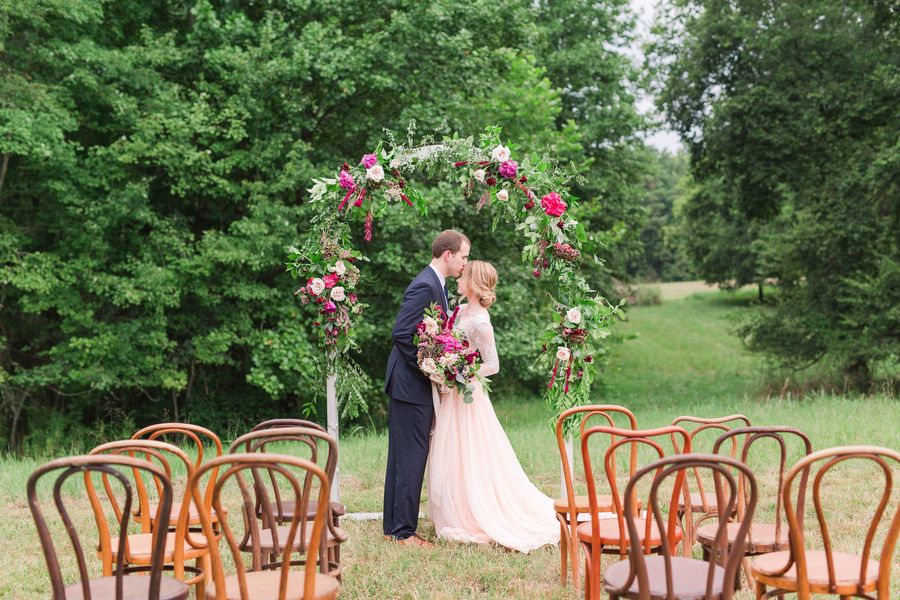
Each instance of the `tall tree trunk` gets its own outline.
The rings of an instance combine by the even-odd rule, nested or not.
[[[0,164],[0,194],[2,192],[8,168],[8,166],[11,154],[9,153],[3,153],[2,164]]]
[[[761,304],[765,302],[764,295],[764,288],[763,281],[759,281],[758,284],[758,300]]]

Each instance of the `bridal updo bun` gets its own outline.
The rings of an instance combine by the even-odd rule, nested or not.
[[[497,272],[493,265],[484,261],[473,260],[467,264],[462,274],[462,278],[465,279],[468,290],[477,297],[482,307],[488,308],[495,302],[496,298],[495,289],[497,284],[498,278]]]

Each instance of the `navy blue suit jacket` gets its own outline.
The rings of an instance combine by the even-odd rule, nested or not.
[[[431,381],[420,371],[417,362],[417,348],[413,343],[417,325],[421,322],[426,308],[435,303],[448,310],[447,300],[437,274],[430,266],[426,266],[416,277],[406,289],[392,333],[394,344],[389,357],[385,379],[385,392],[392,399],[413,404],[430,405],[432,401]]]

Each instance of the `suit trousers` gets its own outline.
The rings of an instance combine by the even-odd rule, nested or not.
[[[434,416],[434,404],[416,404],[399,401],[391,398],[389,408],[389,426],[387,466],[384,490],[384,517],[383,522],[384,534],[400,539],[405,539],[415,534],[417,525],[423,481],[427,461]]]

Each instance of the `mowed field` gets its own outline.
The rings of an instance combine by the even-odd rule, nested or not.
[[[869,444],[900,449],[900,403],[889,396],[855,397],[819,395],[794,398],[764,395],[766,376],[759,359],[744,352],[732,331],[735,322],[750,309],[745,297],[713,291],[676,300],[666,300],[660,305],[631,309],[629,321],[615,326],[628,339],[616,346],[603,386],[597,389],[596,402],[627,405],[637,416],[640,427],[664,426],[680,415],[717,416],[742,413],[758,425],[791,425],[806,432],[816,449],[838,445]],[[549,546],[523,556],[495,546],[477,546],[439,542],[433,551],[411,549],[383,541],[380,521],[344,521],[350,539],[343,552],[344,581],[341,598],[578,598],[572,589],[559,586],[559,549]],[[0,471],[0,500],[4,509],[0,524],[0,598],[48,598],[49,581],[25,498],[25,482],[30,472],[50,456],[30,459],[4,459]],[[547,495],[556,496],[559,491],[558,452],[548,424],[549,412],[538,398],[494,398],[495,407],[526,472]],[[835,547],[845,551],[858,552],[875,500],[869,491],[879,479],[875,470],[846,468],[828,478],[823,488]],[[385,435],[370,433],[341,439],[342,500],[352,512],[380,511],[387,444]],[[757,520],[774,519],[774,488],[777,471],[774,444],[769,444],[751,463],[762,484]],[[90,532],[91,518],[88,502],[73,490],[69,496],[77,521]],[[424,518],[419,529],[428,537],[433,537],[433,526]],[[900,563],[894,555],[894,580],[900,580]],[[900,496],[895,490],[889,506],[896,507]],[[790,447],[790,461],[798,457],[798,448]],[[812,531],[810,545],[816,545],[819,535]],[[900,584],[894,584],[894,596],[900,597]],[[753,597],[745,588],[738,598]],[[605,557],[604,565],[612,564],[616,557]],[[582,467],[577,455],[576,472]],[[816,522],[810,513],[806,523]]]

